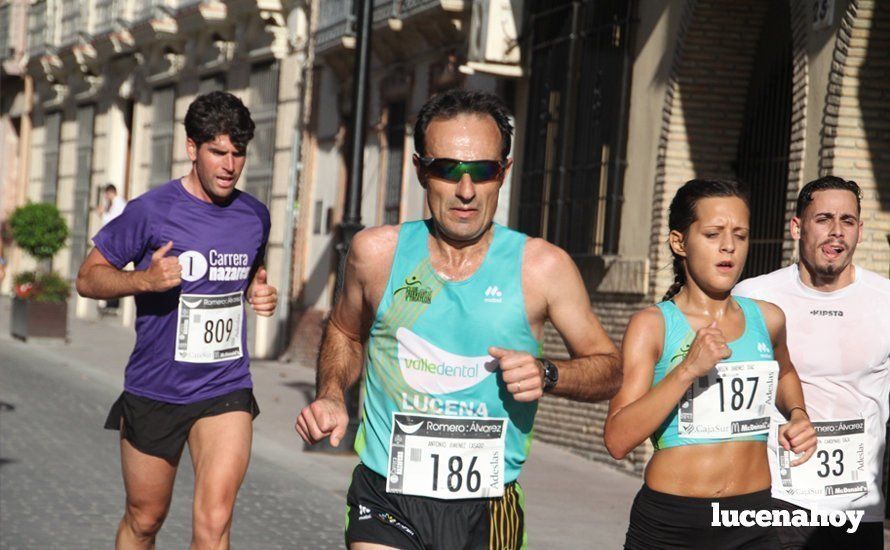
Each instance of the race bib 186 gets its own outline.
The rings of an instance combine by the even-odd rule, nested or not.
[[[499,497],[504,495],[504,455],[507,419],[467,417],[449,417],[413,414],[394,413],[388,463],[387,492],[444,499]]]
[[[775,401],[779,370],[778,363],[774,361],[720,363],[705,376],[699,377],[689,388],[679,404],[678,432],[681,437],[703,439],[744,437],[768,433],[770,420],[770,410]]]
[[[243,293],[239,291],[234,293],[215,295],[181,294],[178,312],[175,351],[175,361],[198,363],[208,363],[239,358],[243,356],[241,341],[241,336],[243,317]]]
[[[865,469],[866,457],[866,445],[865,420],[857,419],[812,422],[817,434],[817,451],[806,463],[791,467],[790,462],[798,457],[794,452],[785,450],[781,445],[777,445],[779,475],[783,490],[787,495],[804,496],[821,496],[862,495],[868,492]]]

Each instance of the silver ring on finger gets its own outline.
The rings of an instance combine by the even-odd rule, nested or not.
[[[517,389],[517,393],[521,392],[521,384],[520,382],[516,382]]]

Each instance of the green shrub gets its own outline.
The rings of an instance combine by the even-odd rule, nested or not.
[[[52,258],[54,254],[64,246],[68,235],[67,225],[56,206],[48,203],[30,203],[16,209],[9,220],[12,237],[18,246],[34,257],[39,260]]]
[[[38,260],[48,260],[65,245],[68,234],[67,224],[55,205],[46,203],[30,203],[16,209],[10,217],[9,222],[12,238],[19,247]],[[39,270],[19,273],[14,278],[15,293],[20,298],[44,302],[64,302],[70,294],[70,284],[66,279],[53,272],[45,273]]]

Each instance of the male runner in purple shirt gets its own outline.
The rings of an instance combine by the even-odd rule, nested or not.
[[[189,107],[185,121],[188,154],[193,166],[189,175],[154,188],[129,203],[123,213],[104,227],[93,239],[95,246],[78,272],[77,289],[82,296],[105,300],[134,294],[137,306],[136,343],[125,371],[125,391],[111,409],[105,428],[120,430],[121,465],[127,496],[125,512],[117,531],[117,549],[151,548],[169,508],[176,471],[184,444],[187,440],[195,472],[192,548],[227,548],[235,498],[248,466],[252,436],[252,419],[260,412],[252,393],[243,301],[247,300],[258,315],[271,316],[277,303],[277,290],[267,284],[263,260],[270,227],[269,209],[253,197],[234,188],[244,167],[247,144],[253,138],[254,126],[248,110],[238,98],[223,91],[199,96]],[[122,270],[132,261],[135,271]]]

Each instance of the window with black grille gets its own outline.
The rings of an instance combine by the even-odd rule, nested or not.
[[[77,107],[77,164],[75,177],[72,225],[70,241],[71,256],[69,269],[70,277],[75,277],[81,263],[86,256],[88,241],[88,226],[90,206],[89,202],[90,198],[94,133],[95,106],[91,103]]]
[[[275,142],[275,127],[278,98],[278,66],[275,60],[252,65],[250,73],[250,89],[249,106],[255,125],[254,138],[248,146],[248,160],[246,168],[246,176],[244,189],[268,206],[271,200]]]
[[[150,161],[149,186],[153,188],[169,181],[172,171],[172,163],[174,128],[174,111],[176,94],[174,86],[167,86],[154,89],[152,95],[151,153]]]
[[[2,3],[0,6],[0,60],[4,60],[10,55],[10,44],[9,35],[10,25],[11,5],[7,3]]]
[[[615,0],[534,0],[530,5],[525,46],[531,69],[530,90],[518,216],[520,230],[562,246],[580,263],[600,255],[617,253],[622,180],[625,164],[623,155],[627,115],[627,50],[632,2]]]
[[[761,31],[746,103],[746,111],[738,148],[737,167],[739,179],[749,188],[751,210],[749,251],[742,279],[774,271],[781,266],[785,226],[786,199],[789,171],[789,154],[792,110],[792,42],[789,5],[783,2],[772,2]]]
[[[404,100],[388,104],[388,111],[387,124],[385,129],[387,144],[386,177],[383,218],[383,224],[394,225],[400,223],[400,216],[405,142],[406,104]]]
[[[41,200],[46,203],[55,204],[57,199],[60,144],[60,132],[62,120],[62,112],[56,111],[46,115],[44,126],[45,128],[44,173],[43,184],[41,192]]]

